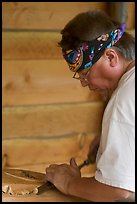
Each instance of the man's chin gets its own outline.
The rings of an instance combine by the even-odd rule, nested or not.
[[[94,92],[100,93],[98,94],[102,97],[103,101],[108,101],[110,97],[109,91],[105,89],[96,88],[92,88],[90,87],[88,88],[92,91],[96,91]]]
[[[104,89],[97,88],[89,87],[89,90],[93,91],[102,92],[103,90]]]

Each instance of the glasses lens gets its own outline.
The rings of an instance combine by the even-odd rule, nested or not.
[[[81,73],[75,72],[73,76],[74,79],[77,79],[83,81],[83,80],[87,80],[87,77],[90,72],[90,68],[89,71],[88,69],[86,73]]]
[[[76,71],[73,76],[74,79],[80,79],[79,75]]]

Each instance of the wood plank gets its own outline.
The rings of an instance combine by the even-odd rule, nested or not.
[[[7,161],[6,166],[9,167],[17,167],[19,168],[24,165],[27,169],[27,166],[38,165],[45,165],[45,167],[49,164],[66,162],[69,163],[70,159],[70,158],[75,157],[78,163],[85,160],[87,158],[87,154],[89,147],[89,145],[93,139],[95,135],[93,134],[71,134],[71,135],[59,137],[44,138],[30,139],[32,138],[24,139],[3,139],[2,142],[2,155],[7,155]],[[45,171],[45,168],[41,171]]]
[[[2,59],[5,60],[30,60],[35,59],[33,60],[48,59],[63,59],[61,51],[61,49],[58,45],[59,40],[60,42],[61,36],[59,32],[31,32],[14,32],[10,31],[12,32],[2,32]]]
[[[74,80],[72,77],[73,73],[69,69],[67,63],[63,60],[27,60],[23,61],[21,60],[7,61],[3,60],[2,63],[2,105],[5,106],[31,105],[55,103],[65,103],[78,102],[97,101],[101,101],[102,99],[99,93],[91,91],[87,88],[83,88],[78,80]]]
[[[5,138],[22,138],[20,137],[26,138],[30,137],[36,138],[34,137],[42,138],[47,136],[48,137],[63,135],[68,135],[72,133],[94,132],[98,132],[100,130],[102,117],[104,110],[104,103],[100,102],[90,102],[88,103],[80,103],[62,104],[34,106],[19,107],[15,107],[3,108],[2,113],[2,137]]]
[[[58,45],[59,40],[60,42],[61,36],[59,32],[14,32],[10,31],[12,32],[2,32],[2,59],[5,60],[36,60],[55,59],[63,59],[61,49]],[[133,30],[129,30],[127,31],[131,33],[135,36],[135,31]]]
[[[18,29],[62,29],[68,21],[72,18],[77,14],[91,9],[99,9],[104,11],[106,8],[106,2],[53,2],[2,2],[2,15],[3,25],[2,23],[3,28]]]

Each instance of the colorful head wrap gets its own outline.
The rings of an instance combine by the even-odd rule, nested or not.
[[[103,34],[95,39],[91,41],[85,41],[79,48],[72,50],[70,50],[63,52],[63,55],[68,64],[71,71],[75,72],[80,71],[93,65],[103,54],[105,49],[108,48],[109,48],[115,44],[122,36],[124,32],[125,28],[125,23],[123,23],[121,27],[113,30],[107,33],[108,34]]]

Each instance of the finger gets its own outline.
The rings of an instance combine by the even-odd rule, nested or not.
[[[56,168],[55,166],[51,166],[46,169],[46,173],[54,173]]]
[[[46,173],[45,178],[45,179],[43,180],[52,182],[54,177],[54,174],[50,173]]]
[[[78,166],[74,158],[71,158],[70,161],[70,166],[75,167],[73,168],[78,168]]]
[[[52,164],[48,167],[51,168],[53,168],[59,165],[55,164]]]
[[[58,164],[53,164],[49,165],[48,167],[46,167],[45,171],[47,171],[47,169],[55,168],[57,165]]]
[[[54,171],[55,170],[51,168],[47,168],[46,171],[46,173],[53,173]]]
[[[49,166],[46,170],[45,180],[49,181],[53,181],[54,176],[55,172],[56,168],[55,170],[55,165],[50,165],[52,166]]]

